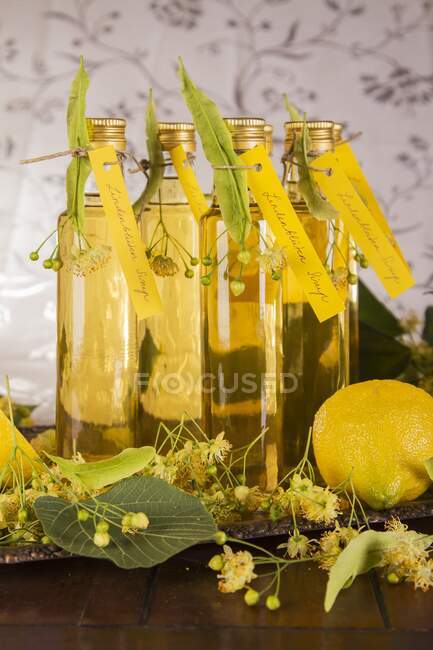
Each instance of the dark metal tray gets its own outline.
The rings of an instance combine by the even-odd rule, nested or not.
[[[227,522],[219,527],[232,537],[240,539],[254,539],[285,535],[293,528],[292,517],[283,518],[275,522],[260,513],[242,521]],[[379,525],[384,523],[392,517],[397,517],[403,521],[409,521],[433,516],[433,489],[431,489],[419,499],[413,502],[400,504],[392,509],[380,511],[364,509],[370,523]],[[53,545],[30,544],[18,546],[0,546],[0,564],[13,564],[45,560],[61,559],[71,557],[69,553]],[[298,518],[297,521],[298,529],[302,532],[308,533],[322,530],[326,528],[321,524]],[[25,433],[29,437],[48,427],[35,427]],[[339,519],[342,524],[347,523],[348,515],[343,514]]]

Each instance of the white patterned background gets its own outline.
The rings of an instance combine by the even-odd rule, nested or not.
[[[148,88],[153,87],[161,119],[187,119],[187,113],[177,88],[176,59],[181,54],[191,75],[218,103],[223,113],[232,115],[249,114],[263,115],[274,124],[277,140],[282,141],[285,116],[281,96],[283,92],[311,117],[345,122],[349,131],[363,131],[362,137],[353,145],[414,269],[418,285],[391,306],[399,313],[411,307],[421,311],[433,298],[427,291],[433,284],[433,238],[432,229],[433,177],[433,3],[419,0],[171,0],[0,0],[0,374],[10,374],[15,399],[40,403],[39,421],[51,421],[53,412],[55,337],[55,274],[28,260],[28,254],[55,226],[56,216],[63,208],[66,158],[20,168],[17,160],[66,148],[65,103],[80,53],[84,54],[91,77],[87,114],[126,116],[131,150],[144,154],[143,116]],[[202,183],[208,187],[211,180],[204,159],[198,160]],[[382,296],[376,281],[367,273],[367,282]],[[278,145],[275,154],[276,165],[282,149]]]

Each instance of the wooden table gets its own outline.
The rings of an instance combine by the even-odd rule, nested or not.
[[[341,650],[389,650],[433,648],[433,590],[426,594],[407,585],[390,586],[373,574],[359,577],[350,589],[342,593],[330,614],[325,614],[323,608],[326,574],[314,566],[300,565],[291,569],[283,580],[282,609],[272,613],[263,608],[249,608],[243,603],[242,595],[222,595],[217,591],[215,574],[205,566],[217,547],[204,546],[188,551],[155,569],[123,571],[108,563],[79,558],[15,566],[0,566],[0,650],[148,650],[292,650]],[[433,519],[418,522],[417,529],[433,534]]]

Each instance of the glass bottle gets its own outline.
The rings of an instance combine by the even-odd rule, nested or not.
[[[276,486],[282,458],[281,393],[279,384],[282,366],[281,317],[281,282],[272,278],[272,270],[267,262],[274,240],[271,230],[251,196],[250,203],[251,227],[244,248],[250,255],[250,260],[242,266],[238,258],[241,248],[229,235],[223,221],[217,199],[214,195],[212,207],[201,219],[201,259],[212,258],[212,266],[207,267],[209,284],[202,289],[202,364],[204,381],[203,396],[203,414],[205,431],[213,437],[223,431],[234,448],[244,449],[266,429],[265,435],[252,448],[247,457],[248,481],[271,489]],[[226,118],[226,123],[231,133],[234,148],[239,154],[257,144],[265,144],[264,120],[256,118]],[[238,296],[234,294],[231,286],[232,280],[240,280],[245,286]]]
[[[128,292],[127,284],[114,248],[101,200],[91,175],[86,187],[84,220],[81,234],[77,232],[65,213],[60,216],[58,225],[59,239],[59,256],[63,265],[57,275],[57,386],[56,427],[58,439],[58,454],[69,458],[78,451],[87,459],[95,460],[113,455],[135,444],[137,399],[135,377],[137,368],[136,317]],[[95,148],[110,144],[122,152],[126,148],[124,119],[90,117],[87,121],[91,146]]]
[[[283,341],[284,373],[286,380],[283,421],[285,441],[285,462],[288,467],[295,467],[304,454],[310,428],[317,410],[328,397],[348,383],[349,368],[348,323],[348,308],[343,312],[323,322],[319,322],[289,267],[283,269]],[[331,272],[337,288],[347,303],[347,268],[348,240],[340,222],[319,220],[311,216],[298,188],[298,162],[295,158],[292,164],[287,160],[285,167],[285,182],[290,200],[322,262]],[[333,122],[307,122],[311,144],[309,155],[314,157],[334,148]],[[287,122],[285,126],[285,151],[289,154],[292,150],[294,139],[301,136],[302,122]]]
[[[350,383],[355,383],[359,381],[359,306],[358,273],[358,266],[355,257],[355,250],[352,239],[350,241],[348,259],[348,267],[354,281],[348,287],[349,314],[348,321],[349,333],[347,337],[349,344],[350,374]],[[342,140],[342,133],[344,125],[340,123],[334,123],[334,138],[336,146]]]
[[[174,167],[170,163],[169,151],[181,143],[192,160],[196,148],[194,124],[162,121],[158,127],[159,137],[166,161],[165,172],[159,191],[141,217],[141,233],[149,254],[164,308],[162,313],[147,319],[139,324],[139,416],[138,423],[140,444],[153,444],[161,423],[172,429],[181,421],[193,420],[200,424],[201,415],[200,304],[199,239],[198,225],[186,198]]]

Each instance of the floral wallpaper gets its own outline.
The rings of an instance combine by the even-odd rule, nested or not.
[[[433,2],[421,0],[182,0],[17,0],[2,3],[0,18],[0,374],[10,374],[15,398],[40,403],[39,420],[51,420],[53,411],[55,339],[55,275],[28,261],[28,254],[54,227],[57,215],[64,206],[64,174],[67,160],[63,158],[19,168],[19,159],[65,149],[65,101],[80,53],[84,54],[91,77],[87,114],[125,116],[128,121],[129,150],[142,154],[144,147],[144,110],[147,91],[152,85],[161,119],[184,119],[188,116],[178,91],[176,60],[181,54],[193,78],[214,98],[225,115],[253,114],[265,117],[275,125],[275,164],[279,166],[285,114],[281,96],[283,92],[311,117],[345,122],[348,132],[362,131],[362,136],[353,145],[413,268],[418,285],[391,305],[399,313],[411,308],[421,311],[433,298],[428,292],[433,286],[433,235],[432,231],[433,173],[432,109],[433,105]],[[208,189],[211,175],[203,159],[198,160],[202,184]],[[367,271],[365,280],[382,296],[377,280]],[[138,191],[139,178],[130,176],[131,196]]]

